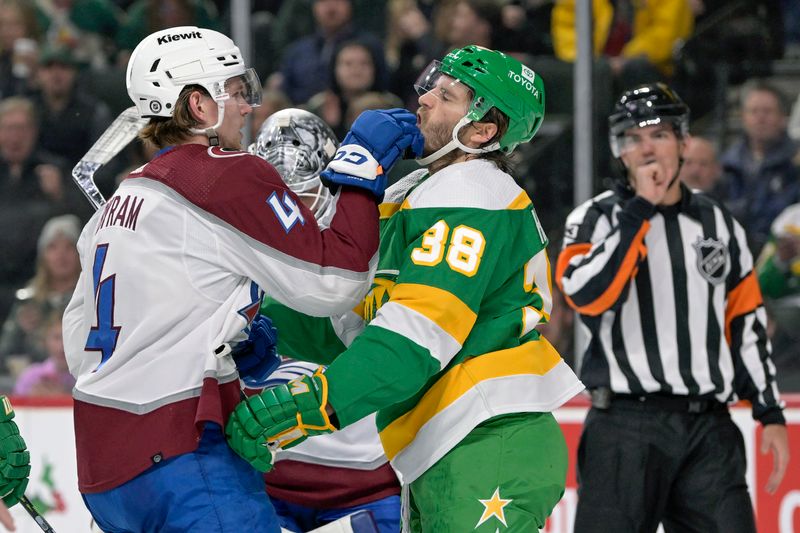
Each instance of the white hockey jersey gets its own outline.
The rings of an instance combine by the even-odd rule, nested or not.
[[[318,316],[340,313],[353,307],[366,293],[373,273],[378,242],[378,210],[370,194],[351,190],[341,192],[330,228],[320,232],[313,216],[285,186],[276,171],[257,156],[193,144],[168,149],[126,179],[106,205],[86,224],[78,244],[83,272],[64,318],[64,339],[69,368],[78,380],[74,390],[80,491],[97,493],[120,485],[161,460],[195,449],[206,420],[223,426],[240,398],[238,375],[232,358],[215,356],[215,347],[243,337],[242,330],[258,311],[262,289],[287,306]]]

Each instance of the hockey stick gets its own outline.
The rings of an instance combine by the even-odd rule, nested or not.
[[[54,529],[38,511],[26,496],[22,495],[19,500],[23,507],[45,533],[55,533]]]
[[[73,178],[92,204],[96,210],[100,208],[107,202],[94,183],[94,175],[98,169],[114,157],[137,136],[139,132],[147,123],[149,119],[140,117],[135,106],[131,106],[120,113],[92,146],[89,150],[72,170]]]

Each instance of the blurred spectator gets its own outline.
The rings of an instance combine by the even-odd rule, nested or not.
[[[694,33],[683,42],[678,42],[674,51],[677,67],[674,77],[675,87],[685,97],[695,120],[711,112],[721,115],[725,112],[726,102],[725,95],[729,84],[739,85],[749,78],[768,75],[771,70],[771,61],[783,55],[784,23],[781,12],[780,0],[689,0],[695,19]]]
[[[800,351],[799,347],[800,333],[798,326],[800,322],[800,203],[787,207],[772,223],[770,239],[763,249],[757,265],[758,278],[774,330],[772,337],[774,361],[779,370],[777,374],[782,390],[800,391]]]
[[[596,54],[607,58],[620,91],[622,87],[629,87],[662,79],[671,75],[673,70],[672,56],[675,45],[690,36],[693,26],[693,17],[687,0],[666,0],[642,2],[631,0],[593,0],[593,48]],[[557,0],[552,12],[552,24],[551,28],[555,53],[560,60],[572,62],[576,59],[577,51],[575,0]]]
[[[40,31],[36,16],[35,4],[27,0],[0,0],[0,99],[12,96],[24,94],[29,91],[32,75],[35,69],[38,53],[38,41],[40,37]]]
[[[748,241],[754,254],[758,254],[768,237],[771,225],[779,213],[789,205],[800,201],[799,145],[787,136],[788,105],[783,95],[777,88],[762,80],[754,79],[741,88],[740,99],[743,133],[722,155],[723,175],[720,186],[720,196],[748,233]]]
[[[262,100],[260,106],[254,108],[250,115],[251,119],[250,126],[250,139],[255,140],[258,136],[259,129],[266,119],[277,111],[291,107],[291,102],[285,94],[278,90],[264,89],[262,93]]]
[[[76,187],[65,182],[66,171],[58,157],[36,149],[37,130],[33,105],[29,100],[14,96],[0,102],[0,227],[4,228],[0,235],[0,320],[5,319],[15,291],[33,275],[36,256],[36,238],[46,220],[56,214],[66,213],[78,209],[88,210]],[[75,203],[80,202],[80,209]]]
[[[796,141],[800,141],[800,95],[799,93],[797,99],[793,104],[789,121],[788,128],[787,126],[788,133],[791,138]]]
[[[796,0],[781,0],[784,24],[786,53],[787,57],[800,57],[800,3]]]
[[[686,147],[683,154],[683,162],[680,172],[679,177],[688,187],[705,192],[711,192],[716,186],[722,174],[722,169],[718,159],[717,151],[713,143],[707,139],[697,136],[690,136],[686,142]]]
[[[788,296],[800,294],[800,203],[787,207],[775,220],[772,225],[770,238],[760,257],[758,267],[759,281],[763,293],[767,298],[778,299]],[[795,326],[800,322],[796,321]]]
[[[123,16],[122,11],[109,0],[50,0],[37,2],[40,12],[40,21],[46,32],[46,42],[49,46],[66,47],[71,49],[79,61],[98,69],[108,66],[109,59],[116,51],[114,44]]]
[[[33,362],[42,362],[47,356],[43,340],[43,326],[47,316],[53,313],[62,314],[72,294],[80,272],[80,266],[76,245],[81,229],[81,224],[78,218],[73,215],[63,215],[49,220],[45,225],[37,242],[38,258],[36,266],[36,273],[27,286],[17,291],[16,298],[11,311],[0,332],[0,373],[14,373],[14,366],[23,366]]]
[[[172,27],[183,26],[196,26],[221,31],[216,6],[209,0],[137,0],[129,7],[127,19],[120,29],[116,40],[120,53],[117,63],[122,66],[127,65],[130,53],[143,38],[156,31]]]
[[[43,328],[43,341],[46,359],[39,363],[33,363],[22,371],[16,381],[13,392],[15,395],[26,396],[42,396],[70,394],[75,383],[75,378],[70,374],[65,356],[62,333],[62,312],[53,312],[48,316]]]
[[[13,97],[0,101],[0,192],[2,196],[1,202],[9,202],[9,205],[21,205],[28,201],[44,200],[53,214],[74,213],[87,214],[87,207],[77,188],[70,184],[67,161],[37,146],[38,130],[35,107],[32,101],[26,98]]]
[[[381,80],[376,79],[376,67],[378,60],[367,43],[356,40],[342,42],[334,53],[330,71],[330,88],[313,96],[306,105],[307,109],[319,116],[331,127],[338,138],[343,138],[348,129],[345,118],[351,102],[356,98],[368,92],[380,91],[383,85]]]
[[[503,5],[501,15],[502,24],[501,30],[496,32],[495,46],[506,53],[536,55],[553,55],[553,48],[551,30],[551,16],[553,5],[553,0],[512,0]]]
[[[367,110],[388,109],[402,107],[402,103],[398,96],[392,93],[386,92],[367,92],[351,100],[347,111],[344,124],[347,131],[355,120],[362,112]],[[405,160],[401,160],[396,164],[401,164]]]
[[[39,133],[38,146],[65,159],[70,166],[74,166],[111,122],[111,115],[107,105],[101,101],[87,97],[84,93],[76,89],[76,82],[79,71],[79,64],[71,51],[67,48],[51,48],[43,49],[37,74],[40,91],[32,98],[39,115]]]
[[[316,31],[315,18],[313,11],[313,5],[317,0],[283,0],[276,14],[272,29],[272,44],[271,53],[278,58],[282,58],[290,44],[312,34]],[[386,1],[364,0],[352,0],[352,21],[354,27],[362,28],[379,37],[385,36]],[[422,0],[430,2],[433,0]]]
[[[382,43],[376,36],[353,25],[351,0],[314,0],[312,8],[317,32],[290,44],[283,58],[279,77],[269,85],[272,89],[276,85],[296,104],[304,103],[315,94],[330,88],[330,69],[334,54],[340,44],[346,41],[359,40],[371,50],[376,63],[375,76],[377,80],[386,80],[387,75]]]
[[[455,4],[447,33],[446,44],[448,49],[461,48],[472,43],[487,48],[496,48],[494,45],[493,32],[501,27],[501,6],[497,0],[459,0]]]
[[[419,8],[416,0],[389,0],[387,15],[386,58],[392,73],[389,88],[405,102],[403,108],[416,109],[418,96],[412,86],[422,70],[434,59],[440,57],[444,51],[444,45],[435,37],[431,22]]]

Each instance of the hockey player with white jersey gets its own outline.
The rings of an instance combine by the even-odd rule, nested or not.
[[[127,72],[127,91],[143,117],[152,117],[141,136],[161,149],[151,161],[129,175],[104,207],[87,224],[78,243],[83,271],[64,318],[65,348],[71,372],[77,377],[74,410],[80,490],[96,522],[106,531],[278,532],[279,528],[258,473],[229,450],[221,430],[241,395],[236,361],[224,347],[246,338],[265,290],[278,301],[304,313],[327,315],[350,309],[366,292],[376,262],[378,216],[375,198],[383,195],[381,179],[356,183],[331,181],[340,186],[329,228],[321,231],[312,214],[266,162],[239,149],[245,117],[258,102],[262,88],[254,71],[246,68],[240,51],[229,38],[217,32],[192,26],[162,30],[145,38],[132,53]],[[386,131],[394,132],[380,147],[364,147],[365,152],[387,169],[409,146],[420,151],[422,140],[412,115],[379,117]],[[269,361],[269,346],[260,340],[261,352],[249,355]]]
[[[418,81],[419,103],[418,120],[425,139],[423,168],[388,188],[381,212],[380,260],[372,290],[359,308],[336,321],[303,317],[284,306],[270,306],[269,312],[281,333],[278,350],[283,354],[328,365],[312,374],[252,396],[236,408],[225,430],[232,448],[259,469],[269,470],[272,458],[263,452],[265,442],[290,450],[310,436],[333,433],[375,412],[381,445],[403,484],[404,526],[413,532],[532,532],[541,527],[564,491],[567,467],[566,441],[551,412],[584,388],[575,375],[535,326],[547,321],[552,303],[545,237],[528,196],[510,176],[507,154],[534,136],[544,116],[544,84],[537,74],[508,55],[476,46],[468,46],[451,52],[424,72]],[[356,121],[323,176],[353,175],[353,180],[371,177],[348,163],[356,157],[363,134]],[[359,325],[367,324],[342,354],[337,347],[337,333],[356,331]]]

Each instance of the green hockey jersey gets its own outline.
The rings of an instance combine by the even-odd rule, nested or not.
[[[380,257],[374,284],[361,306],[348,316],[327,320],[301,316],[273,302],[265,305],[263,312],[273,318],[280,333],[279,351],[289,356],[331,364],[325,372],[329,385],[329,399],[342,427],[378,410],[377,426],[386,454],[404,484],[412,482],[466,436],[477,425],[490,418],[514,412],[546,412],[555,410],[584,387],[548,341],[534,327],[548,320],[552,302],[550,267],[546,252],[547,242],[528,195],[506,174],[489,161],[478,159],[452,165],[428,177],[424,170],[413,173],[388,190],[381,211]],[[349,347],[334,359],[344,345]]]

